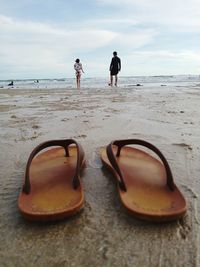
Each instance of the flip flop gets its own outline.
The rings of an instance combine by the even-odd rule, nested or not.
[[[128,211],[137,217],[141,219],[160,222],[174,220],[182,217],[186,212],[186,202],[183,195],[175,184],[173,178],[168,162],[160,151],[152,144],[142,140],[134,139],[129,140],[118,140],[110,143],[107,147],[102,150],[101,157],[103,163],[114,175],[117,180],[119,194],[121,201]],[[140,145],[146,147],[156,153],[161,160],[161,161],[144,151],[129,146],[128,145]]]
[[[33,150],[28,159],[26,167],[24,184],[18,199],[18,206],[20,211],[25,218],[36,221],[49,221],[61,219],[73,215],[83,208],[84,202],[83,187],[80,178],[80,174],[85,162],[84,152],[80,144],[78,144],[74,139],[67,139],[65,140],[50,140],[39,145]],[[40,153],[39,152],[44,149],[51,147],[51,148]]]

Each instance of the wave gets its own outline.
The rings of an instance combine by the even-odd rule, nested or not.
[[[200,75],[165,75],[143,76],[119,76],[119,86],[127,88],[134,86],[138,84],[149,87],[158,86],[168,85],[173,86],[180,86],[195,85],[200,83]],[[58,88],[76,88],[76,83],[75,78],[55,78],[51,79],[45,78],[47,79],[18,79],[12,80],[13,84],[12,88],[19,89],[17,88],[24,89],[41,89],[45,88],[49,89]],[[104,77],[82,77],[81,82],[81,87],[92,88],[104,88],[108,86],[108,79]],[[0,88],[11,88],[7,85],[12,81],[10,80],[0,80]]]

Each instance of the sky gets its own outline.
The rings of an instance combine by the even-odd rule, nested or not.
[[[156,75],[200,74],[200,0],[92,0],[0,0],[0,79],[31,79],[54,78],[70,78],[75,76],[73,67],[75,59],[79,57],[85,72],[84,77],[109,77],[109,67],[113,51],[117,51],[122,63],[121,76]]]

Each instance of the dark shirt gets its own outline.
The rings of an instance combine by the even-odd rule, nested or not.
[[[110,68],[110,72],[111,70],[114,71],[112,70],[119,71],[121,70],[121,61],[119,57],[115,56],[114,56],[111,61]]]

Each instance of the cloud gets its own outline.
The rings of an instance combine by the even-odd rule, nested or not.
[[[131,17],[129,18],[120,17],[116,17],[114,18],[104,18],[98,19],[100,18],[92,19],[93,20],[90,19],[86,20],[84,24],[85,26],[92,25],[92,27],[96,28],[96,27],[104,29],[104,28],[108,29],[109,28],[121,30],[119,29],[126,27],[131,27],[136,26],[140,24],[140,21],[132,18]]]
[[[175,60],[192,62],[197,61],[195,62],[200,62],[200,52],[195,52],[191,50],[183,50],[178,52],[176,51],[160,50],[154,51],[150,51],[146,50],[148,51],[136,51],[131,54],[132,58],[138,58],[136,59],[142,58],[146,60],[147,59],[151,59],[163,61],[161,60]]]
[[[98,4],[107,5],[111,5],[119,8],[126,13],[126,18],[133,18],[143,24],[151,23],[157,25],[169,26],[172,30],[191,31],[200,31],[200,0],[193,0],[189,1],[185,0],[156,0],[158,1],[152,0],[117,0],[119,1],[111,0],[96,0]]]
[[[21,21],[12,19],[12,18],[0,15],[0,31],[1,39],[0,46],[1,70],[3,65],[5,69],[1,71],[1,75],[5,70],[12,72],[17,71],[17,74],[20,70],[35,71],[39,72],[43,71],[47,73],[52,72],[56,70],[58,72],[66,68],[66,61],[67,57],[71,58],[74,53],[80,50],[85,52],[90,51],[99,47],[102,47],[108,44],[115,38],[116,34],[110,31],[98,29],[96,30],[88,28],[73,30],[65,28],[57,28],[45,23],[38,23],[27,21]]]
[[[87,20],[81,25],[86,28],[90,27],[95,31],[101,31],[107,29],[109,29],[109,34],[112,33],[112,39],[109,44],[124,49],[122,50],[126,49],[130,50],[130,49],[142,47],[152,42],[160,33],[157,29],[152,28],[148,27],[140,28],[140,23],[138,20],[130,18],[123,18],[118,17],[114,18],[105,18],[99,19]]]
[[[145,30],[136,30],[131,33],[117,33],[119,34],[115,37],[115,41],[118,45],[119,47],[120,45],[124,48],[127,48],[129,51],[130,49],[132,50],[136,48],[139,48],[152,42],[154,39],[159,33],[158,31],[152,29],[149,29]]]
[[[189,1],[183,0],[117,0],[100,0],[88,1],[84,6],[77,6],[76,1],[67,3],[63,0],[55,5],[51,0],[51,8],[44,2],[38,11],[39,1],[28,1],[20,0],[21,5],[12,6],[9,0],[1,5],[1,12],[6,12],[0,16],[0,56],[1,60],[0,69],[0,79],[10,76],[14,78],[35,77],[62,77],[74,75],[73,64],[75,58],[80,57],[86,67],[86,73],[90,76],[107,72],[112,51],[116,50],[122,58],[124,76],[136,73],[141,75],[150,73],[155,74],[162,69],[163,73],[169,70],[175,73],[185,71],[185,65],[194,72],[199,70],[198,65],[200,61],[198,49],[200,25],[200,0],[194,0]],[[58,8],[60,2],[63,6],[58,13],[54,13],[54,7]],[[76,8],[76,15],[69,13]],[[34,21],[30,20],[31,16]]]
[[[123,22],[118,19],[101,20],[97,19],[92,22],[87,21],[83,26],[73,30],[66,27],[56,27],[46,23],[41,23],[37,22],[17,20],[6,16],[0,15],[0,31],[1,39],[0,46],[1,68],[0,75],[4,75],[6,71],[10,75],[16,76],[20,73],[37,73],[44,76],[48,74],[57,75],[60,73],[64,73],[67,68],[67,62],[71,61],[70,68],[73,63],[72,59],[77,53],[86,54],[90,54],[98,48],[113,47],[117,44],[117,47],[121,50],[128,50],[141,47],[151,42],[158,33],[152,29],[140,30],[134,30],[131,34],[121,31],[107,30],[105,25],[109,22],[115,24],[116,22],[121,23]],[[133,20],[128,19],[124,21],[125,26],[130,24],[128,23],[137,23]],[[102,59],[98,59],[100,64],[103,64]],[[68,72],[73,74],[73,69]]]
[[[178,74],[196,74],[198,70],[200,71],[199,63],[200,61],[200,52],[198,51],[186,50],[182,50],[178,52],[176,51],[163,50],[159,50],[153,51],[148,50],[144,51],[135,51],[126,56],[123,57],[122,66],[122,74],[126,72],[126,75],[155,75]]]
[[[87,47],[90,49],[94,47],[104,45],[108,43],[115,37],[115,33],[105,30],[83,29],[78,30],[62,29],[53,27],[50,25],[42,23],[35,23],[27,21],[17,21],[5,16],[0,16],[0,32],[6,42],[10,37],[14,42],[19,43],[24,43],[28,44],[31,41],[37,44],[42,44],[46,45],[48,44],[53,46],[57,44],[64,46],[68,45],[71,49],[75,49],[81,47]],[[24,37],[23,39],[19,40],[18,36]]]

